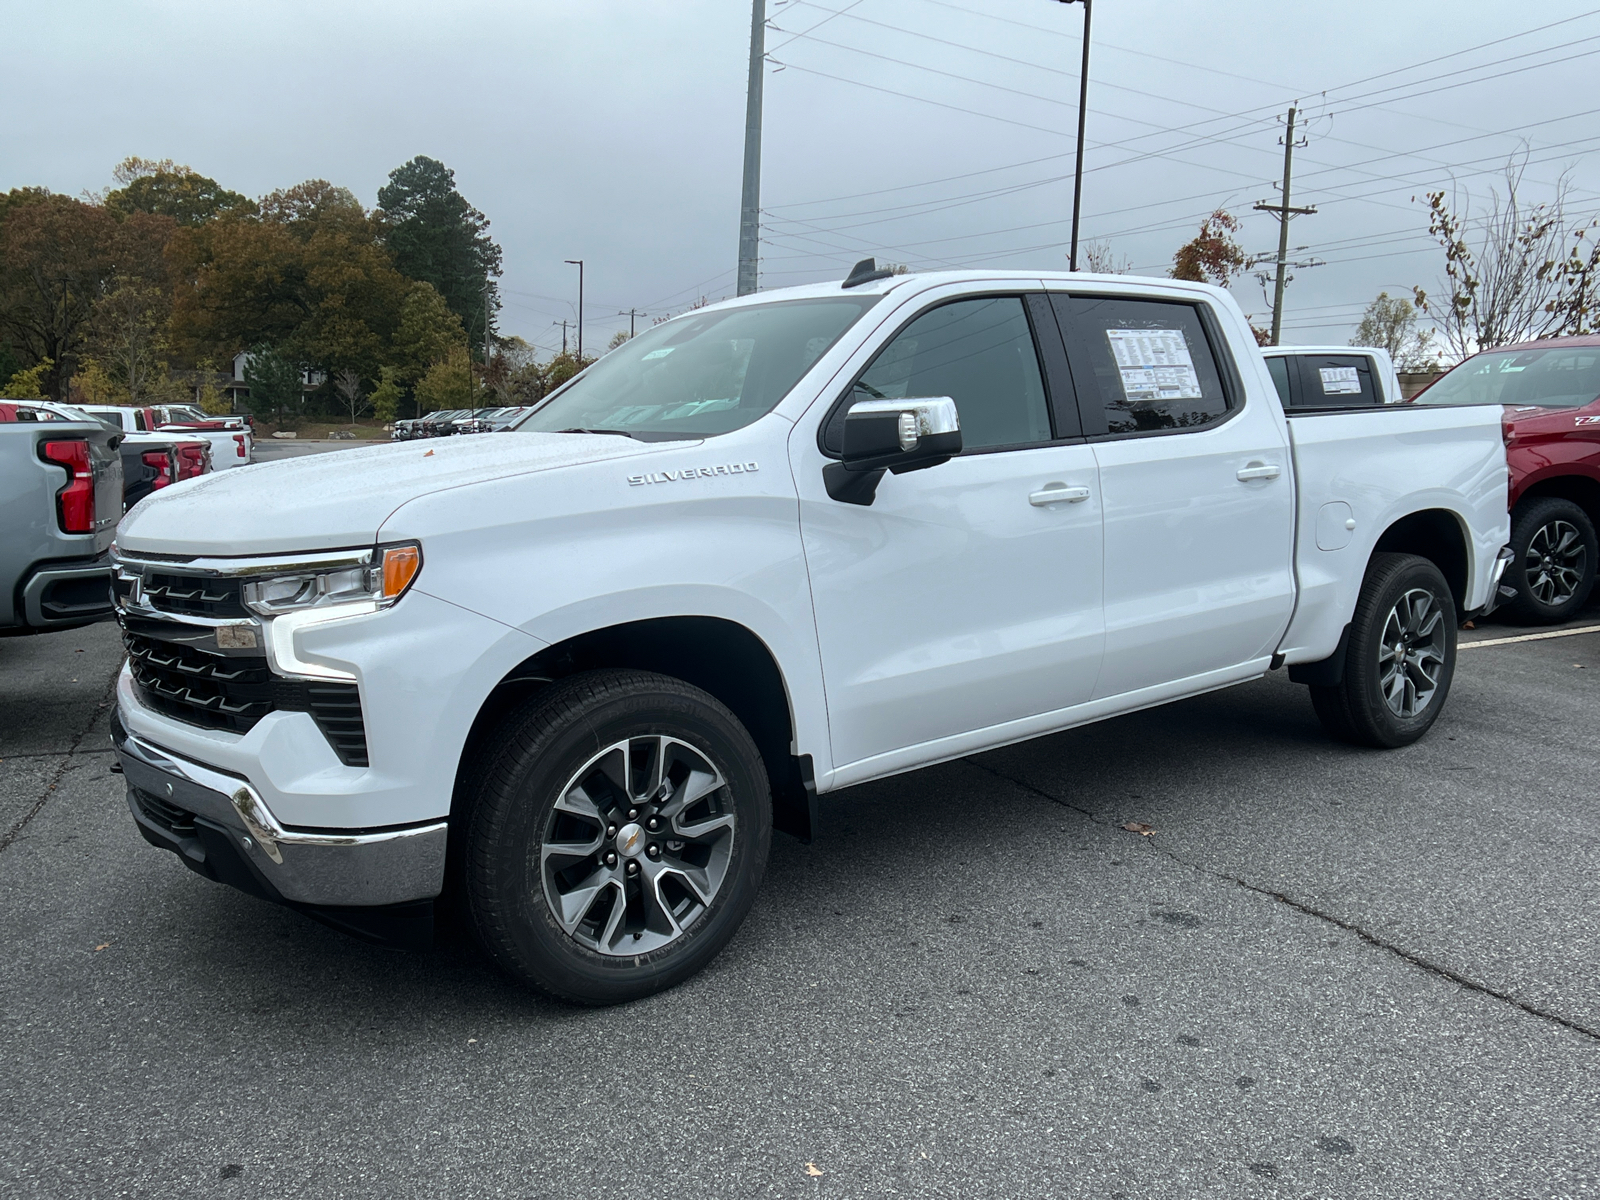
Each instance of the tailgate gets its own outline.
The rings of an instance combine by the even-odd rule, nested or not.
[[[1481,607],[1488,599],[1496,556],[1509,537],[1508,478],[1499,407],[1383,405],[1360,410],[1287,413],[1297,489],[1296,568],[1300,598],[1282,649],[1289,663],[1315,661],[1332,653],[1353,611],[1368,562],[1382,535],[1404,517],[1419,513],[1436,513],[1459,529],[1466,547],[1464,611]]]

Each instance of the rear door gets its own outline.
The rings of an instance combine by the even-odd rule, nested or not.
[[[1067,344],[1085,432],[1095,452],[1104,507],[1106,650],[1094,698],[1111,697],[1198,677],[1248,674],[1265,665],[1286,627],[1293,608],[1293,479],[1281,412],[1271,396],[1247,396],[1215,320],[1203,304],[1164,299],[1056,294],[1052,301]]]

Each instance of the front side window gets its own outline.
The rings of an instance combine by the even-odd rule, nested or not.
[[[523,432],[599,431],[624,433],[647,441],[709,437],[744,427],[772,410],[821,356],[879,297],[872,295],[844,295],[692,313],[656,327],[622,344],[540,405],[515,428]]]
[[[836,453],[841,445],[843,416],[851,401],[869,398],[893,399],[951,397],[958,407],[964,451],[1045,443],[1052,437],[1045,391],[1033,338],[1020,296],[972,298],[939,305],[914,319],[884,347],[831,418],[824,444]]]
[[[1230,404],[1197,310],[1190,304],[1136,299],[1059,295],[1052,298],[1072,359],[1086,433],[1093,431],[1099,416],[1105,433],[1116,435],[1187,429],[1211,424],[1227,414]]]
[[[1575,408],[1585,406],[1600,398],[1600,346],[1485,352],[1465,360],[1416,396],[1413,403],[1431,405],[1477,405],[1498,404],[1525,407]]]

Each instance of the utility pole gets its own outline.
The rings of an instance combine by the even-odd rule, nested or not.
[[[1295,146],[1295,123],[1298,109],[1292,104],[1287,111],[1284,163],[1280,203],[1259,202],[1253,206],[1255,210],[1273,213],[1281,223],[1276,262],[1276,273],[1270,343],[1276,347],[1280,341],[1289,247],[1289,223],[1293,216],[1315,214],[1315,207],[1291,207],[1290,200],[1292,165],[1292,151]]]
[[[488,382],[488,373],[491,355],[490,318],[490,297],[487,280],[486,280],[484,292],[484,319],[485,323],[483,384],[486,391]],[[477,406],[477,393],[474,392],[474,416]]]
[[[583,329],[584,307],[584,260],[565,260],[566,264],[579,266],[579,283],[577,317],[577,357],[581,363],[583,356]]]
[[[567,330],[569,322],[564,319],[559,322],[562,329],[562,347],[561,352],[564,357],[567,353]]]
[[[629,309],[630,323],[630,334],[629,332],[630,341],[635,335],[635,320],[637,315],[637,310]]]
[[[1082,177],[1084,156],[1092,6],[1092,0],[1082,0],[1085,10],[1082,38],[1082,55],[1080,73],[1080,92],[1074,180],[1069,269],[1075,273],[1078,269],[1078,257]],[[1062,3],[1073,4],[1079,0],[1061,0]]]
[[[765,0],[752,0],[752,14],[740,226],[736,295],[742,296],[754,293],[758,287],[760,161],[764,66]]]

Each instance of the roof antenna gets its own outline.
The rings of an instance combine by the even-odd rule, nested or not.
[[[877,280],[892,277],[894,272],[889,269],[877,267],[875,258],[870,257],[859,261],[852,269],[841,287],[847,289]]]

